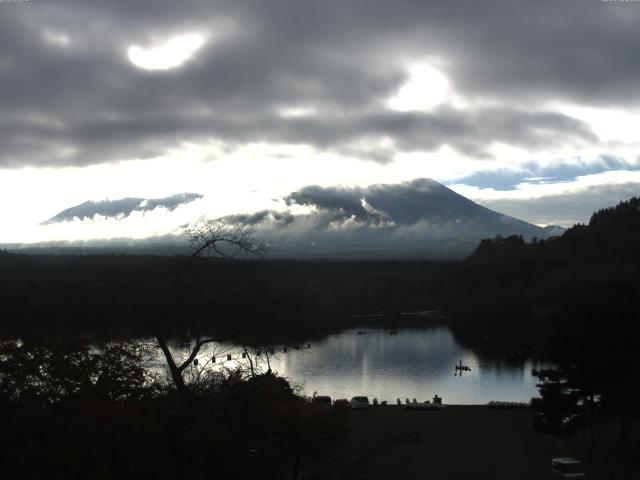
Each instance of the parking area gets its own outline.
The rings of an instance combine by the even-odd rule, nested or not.
[[[450,406],[442,411],[408,411],[401,407],[387,406],[348,411],[350,433],[346,449],[350,451],[351,462],[343,477],[357,479],[423,478],[462,480],[467,479],[504,479],[537,480],[550,478],[550,459],[557,457],[572,457],[587,460],[588,440],[580,435],[568,438],[534,432],[532,424],[532,411],[522,409],[506,410],[487,409],[483,406]],[[588,464],[587,470],[590,480],[605,478]]]

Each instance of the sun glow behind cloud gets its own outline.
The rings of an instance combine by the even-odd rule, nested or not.
[[[404,112],[407,111],[419,111],[430,110],[442,103],[446,100],[450,90],[449,82],[443,74],[430,65],[425,63],[411,65],[413,66],[409,67],[409,80],[398,90],[397,94],[387,101],[387,106],[391,109]]]
[[[285,118],[292,118],[307,117],[315,115],[318,113],[316,109],[312,107],[308,106],[286,106],[288,107],[283,107],[278,110],[279,115]]]
[[[149,48],[144,48],[137,45],[131,46],[128,50],[128,57],[131,62],[138,67],[147,70],[167,70],[179,67],[193,56],[195,52],[203,46],[206,40],[203,35],[196,33],[192,33],[174,37],[163,43]]]

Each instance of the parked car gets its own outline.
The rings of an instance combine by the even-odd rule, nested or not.
[[[551,462],[551,471],[550,480],[573,480],[586,479],[586,475],[584,466],[580,461],[570,458],[565,457],[561,458],[554,458]]]
[[[332,400],[330,396],[319,395],[315,395],[317,396],[312,397],[312,404],[331,406],[332,404]]]
[[[350,406],[350,402],[346,399],[336,399],[333,404],[333,408],[340,410],[345,410],[349,408]]]
[[[363,396],[356,396],[351,398],[350,404],[351,408],[359,409],[360,408],[368,408],[370,405],[368,398],[369,397]]]

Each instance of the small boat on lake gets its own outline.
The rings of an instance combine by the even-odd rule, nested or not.
[[[462,364],[462,359],[461,361],[460,359],[459,364],[455,365],[455,370],[458,371],[462,372],[463,371],[470,371],[471,369],[469,366],[465,365]]]

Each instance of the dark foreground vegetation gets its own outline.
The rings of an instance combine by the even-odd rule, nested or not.
[[[187,395],[180,395],[164,376],[145,369],[146,351],[138,345],[123,343],[106,345],[99,349],[69,344],[26,349],[16,342],[3,342],[0,346],[2,374],[0,385],[0,421],[3,427],[3,472],[34,478],[61,479],[207,478],[218,477],[255,478],[298,478],[299,472],[317,470],[319,461],[339,444],[345,432],[345,410],[317,406],[298,395],[287,381],[269,372],[261,374],[239,370],[211,373],[190,369]]]
[[[517,359],[536,357],[554,361],[556,368],[538,372],[543,400],[538,402],[537,429],[557,433],[583,432],[605,460],[610,478],[634,478],[638,471],[640,403],[636,394],[635,358],[640,347],[640,199],[634,199],[594,214],[589,224],[572,227],[560,237],[526,242],[518,236],[486,240],[463,262],[330,262],[238,261],[193,257],[188,270],[182,257],[81,256],[37,256],[0,252],[1,336],[0,402],[5,435],[15,440],[8,451],[16,466],[38,478],[60,471],[60,478],[205,477],[223,474],[265,478],[295,477],[320,472],[323,459],[340,452],[346,424],[343,411],[319,408],[299,397],[289,384],[266,369],[201,375],[194,355],[181,363],[166,354],[169,373],[161,378],[151,375],[139,346],[109,340],[154,336],[161,346],[170,337],[195,339],[195,351],[205,339],[231,339],[246,346],[248,354],[255,345],[305,340],[357,324],[382,322],[401,328],[409,311],[437,309],[447,312],[446,322],[458,341],[481,355]],[[69,341],[85,338],[85,344],[70,346]]]

